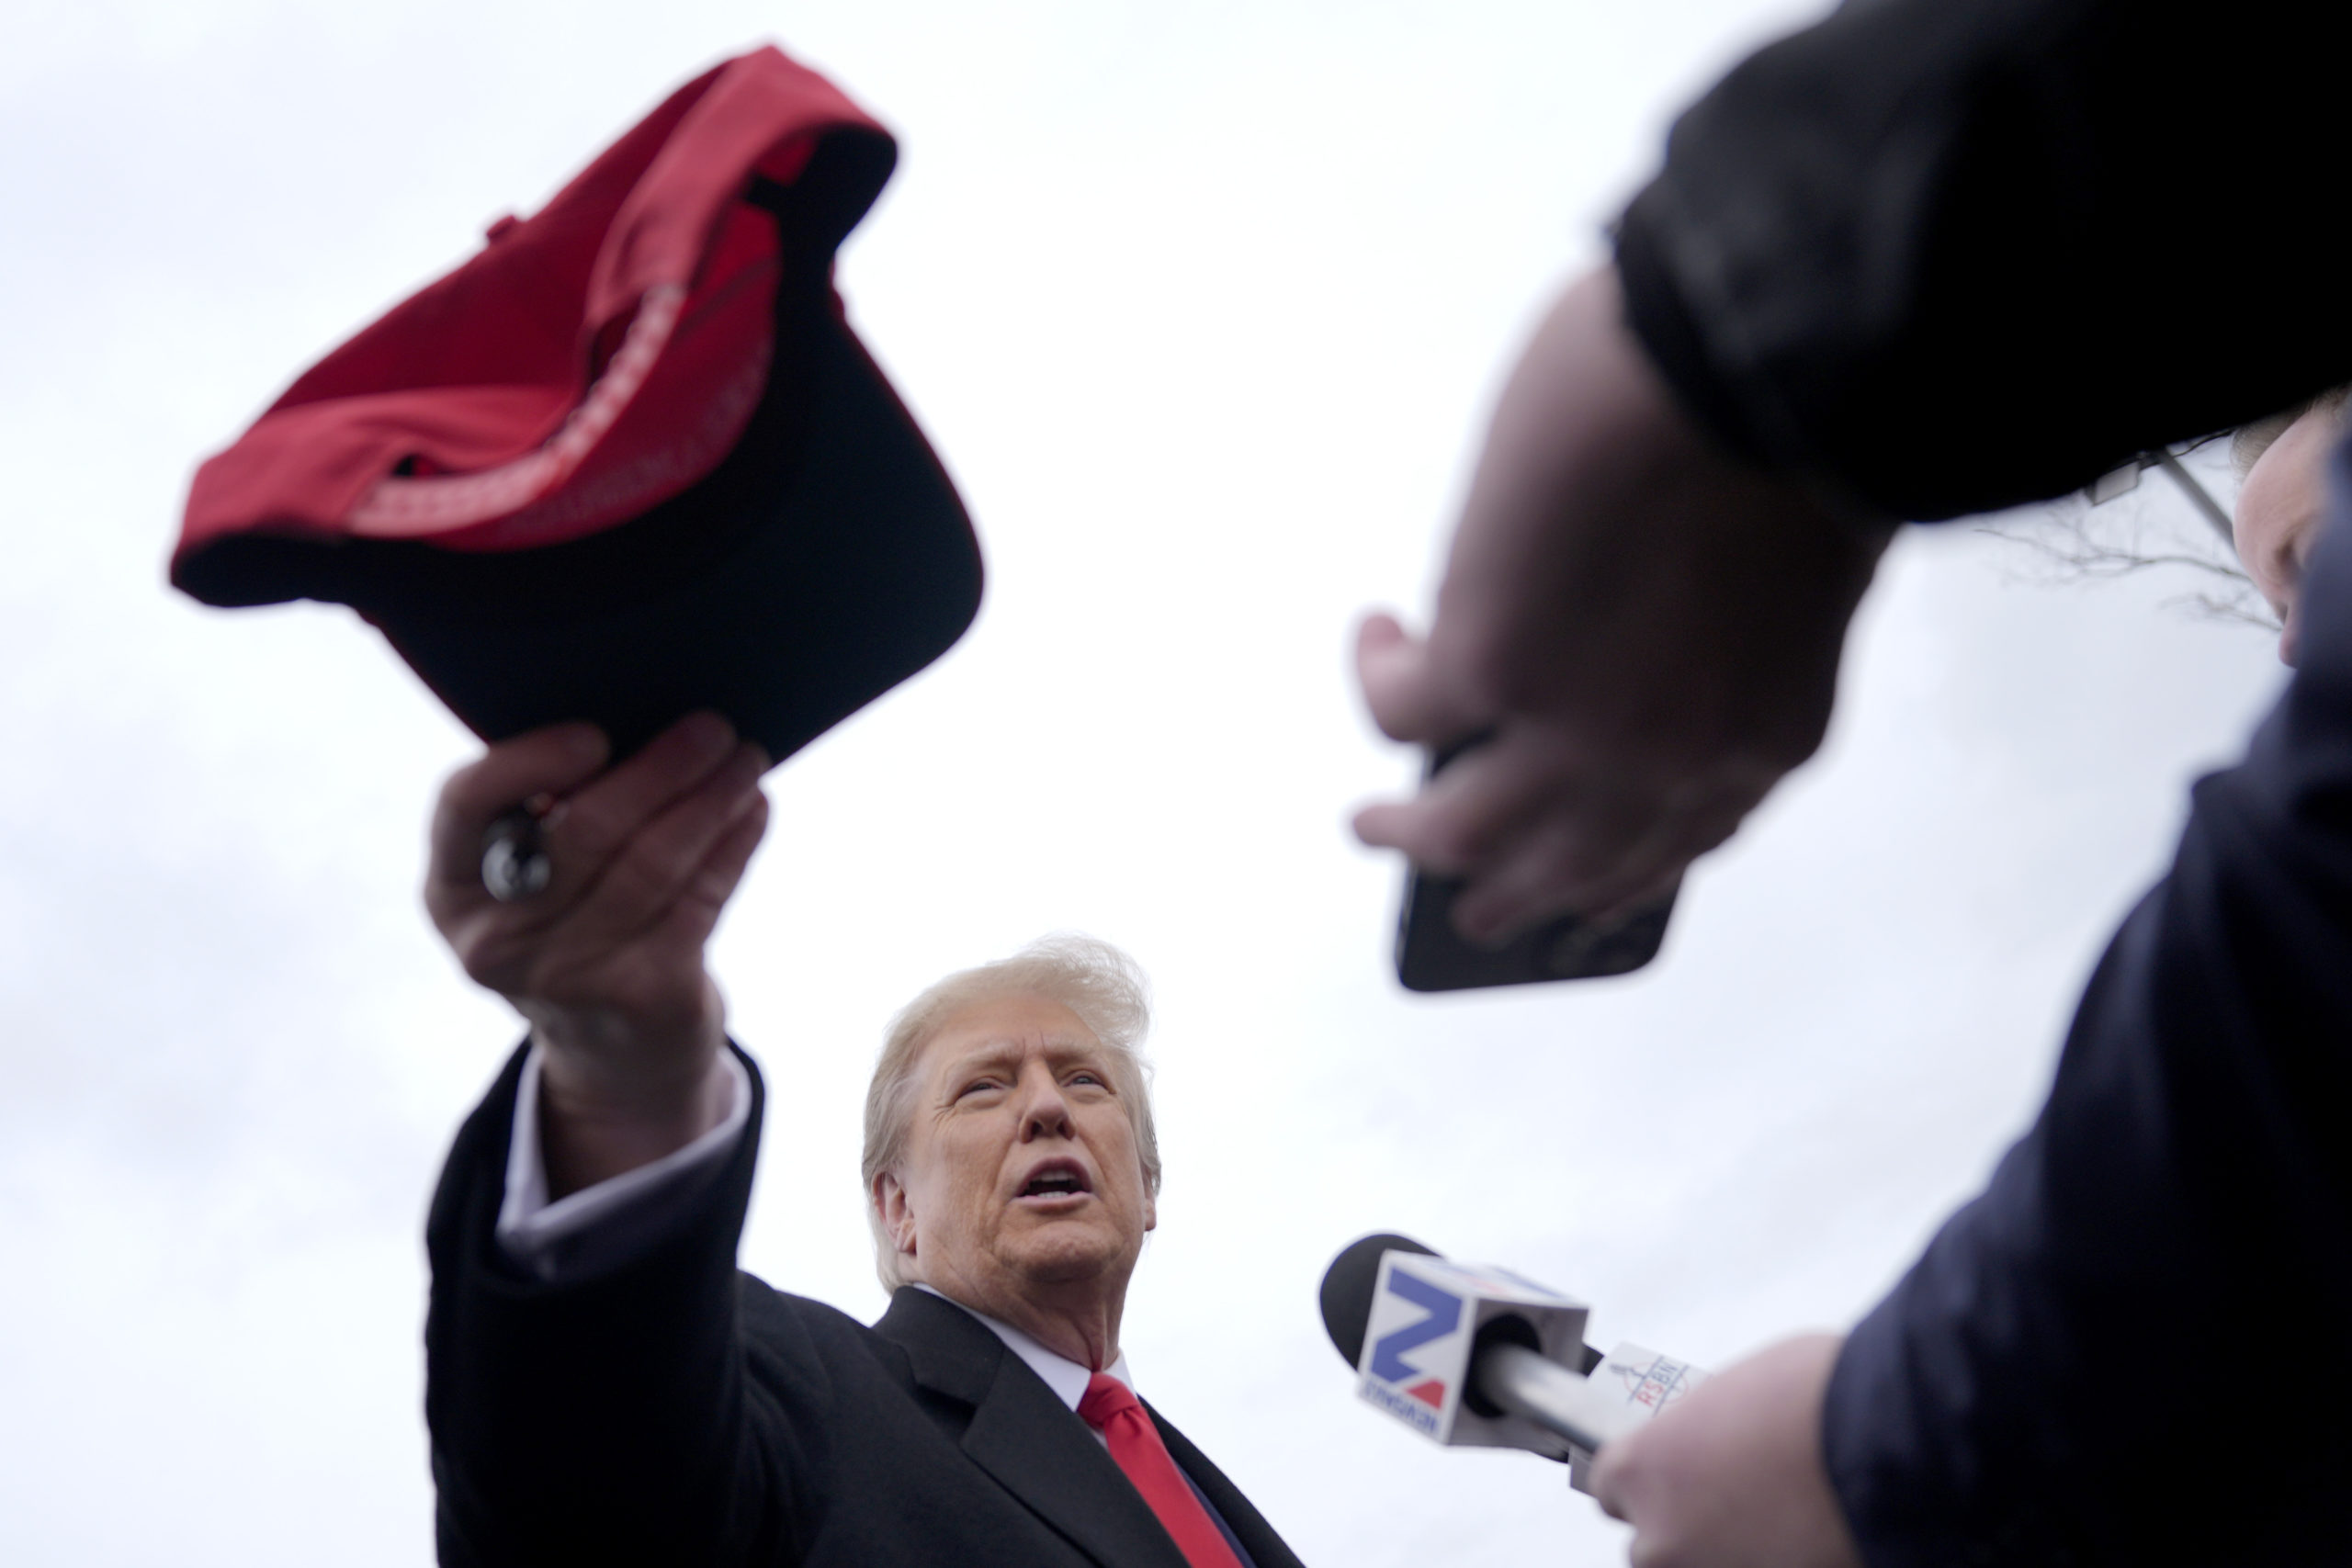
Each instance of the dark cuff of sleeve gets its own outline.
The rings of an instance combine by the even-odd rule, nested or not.
[[[1779,467],[1708,353],[1707,345],[1668,266],[1657,229],[1657,186],[1655,183],[1635,197],[1612,231],[1627,322],[1685,412],[1729,453],[1761,468]]]
[[[1930,1549],[1910,1528],[1904,1474],[1917,1470],[1921,1459],[1913,1429],[1914,1411],[1903,1369],[1899,1326],[1884,1303],[1849,1333],[1825,1394],[1821,1431],[1822,1461],[1848,1526],[1867,1568],[1939,1568],[1961,1558]]]
[[[2082,1561],[2056,1529],[2018,1497],[1988,1499],[1962,1454],[1968,1435],[1949,1429],[1955,1417],[1917,1363],[1905,1322],[1903,1286],[1850,1331],[1824,1396],[1821,1459],[1865,1568],[2070,1568]]]

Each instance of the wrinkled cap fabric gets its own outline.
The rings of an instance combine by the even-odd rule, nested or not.
[[[235,444],[201,465],[191,485],[171,581],[205,604],[236,607],[306,598],[349,604],[374,624],[458,716],[487,739],[571,718],[600,723],[627,751],[689,710],[716,707],[778,761],[945,651],[977,614],[982,569],[969,521],[933,450],[848,325],[831,278],[833,254],[888,179],[896,147],[883,129],[823,77],[763,47],[690,82],[604,152],[533,217],[493,223],[483,250],[306,370]]]

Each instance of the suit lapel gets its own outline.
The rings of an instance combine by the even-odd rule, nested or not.
[[[1204,1494],[1244,1547],[1258,1568],[1303,1568],[1296,1556],[1245,1496],[1194,1445],[1146,1402],[1146,1407],[1172,1458]]]
[[[974,1408],[960,1442],[974,1462],[1102,1568],[1186,1568],[1183,1559],[1144,1500],[1078,1417],[986,1326],[952,1303],[910,1288],[899,1291],[876,1331],[904,1347],[916,1382]]]

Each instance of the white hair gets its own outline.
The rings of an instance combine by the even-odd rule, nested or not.
[[[2330,389],[2280,412],[2238,428],[2231,438],[2231,457],[2237,479],[2243,482],[2260,457],[2286,431],[2312,411],[2324,409],[2342,411],[2352,393],[2352,384]]]
[[[875,1187],[880,1175],[899,1169],[920,1085],[916,1071],[923,1050],[956,1012],[978,1000],[1013,996],[1041,996],[1069,1009],[1106,1049],[1114,1090],[1130,1117],[1148,1194],[1158,1195],[1162,1172],[1149,1097],[1150,1065],[1140,1050],[1149,1027],[1148,981],[1133,958],[1105,942],[1076,933],[1055,933],[1037,940],[1009,958],[952,974],[925,989],[895,1016],[886,1033],[866,1097],[862,1175],[880,1280],[888,1292],[905,1284],[895,1243],[883,1222]]]

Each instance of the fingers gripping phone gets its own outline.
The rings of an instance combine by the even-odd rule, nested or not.
[[[1647,965],[1659,950],[1675,898],[1674,891],[1654,905],[1603,921],[1570,915],[1549,920],[1495,947],[1474,944],[1455,931],[1451,917],[1453,901],[1464,885],[1461,879],[1436,877],[1411,868],[1406,879],[1394,954],[1399,982],[1409,991],[1432,992],[1620,976]],[[1483,735],[1434,754],[1424,776],[1429,779],[1487,739]]]

